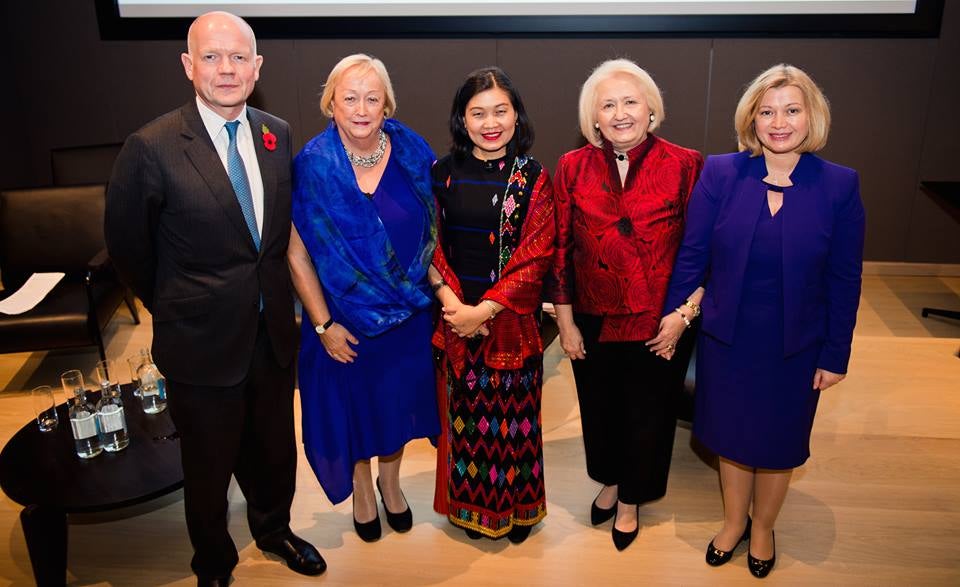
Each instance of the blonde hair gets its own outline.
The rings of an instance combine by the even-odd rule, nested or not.
[[[332,69],[324,85],[320,100],[321,111],[329,118],[333,117],[333,104],[335,88],[343,77],[350,71],[355,69],[354,74],[361,76],[365,75],[370,71],[375,72],[383,85],[385,90],[385,96],[384,113],[385,117],[390,117],[395,114],[397,106],[394,92],[389,75],[383,62],[377,58],[364,54],[354,54],[343,58]]]
[[[654,116],[654,120],[649,123],[648,131],[654,131],[665,119],[665,112],[662,96],[658,87],[650,75],[631,60],[622,58],[607,60],[596,67],[587,79],[582,87],[579,99],[579,123],[581,132],[585,139],[592,144],[601,146],[603,138],[599,131],[595,126],[597,122],[597,89],[600,83],[617,75],[624,75],[630,77],[640,88],[646,99],[648,108]]]
[[[740,151],[749,150],[754,157],[762,154],[762,146],[755,132],[755,121],[763,96],[768,90],[791,86],[798,88],[803,94],[808,117],[808,134],[796,149],[799,153],[819,151],[826,145],[831,122],[831,117],[829,103],[822,91],[804,71],[794,66],[781,63],[770,68],[763,72],[748,85],[738,103],[734,118],[734,122]]]

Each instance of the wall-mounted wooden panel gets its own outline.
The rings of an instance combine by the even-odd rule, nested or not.
[[[299,102],[302,115],[303,139],[307,140],[323,130],[328,122],[319,110],[319,97],[329,72],[340,59],[353,53],[366,53],[379,58],[385,63],[391,78],[398,104],[396,118],[423,136],[438,154],[445,152],[449,145],[448,118],[453,92],[475,65],[490,63],[495,59],[495,40],[334,40],[326,41],[304,40],[297,41],[298,71],[300,78]]]
[[[499,64],[510,74],[524,97],[526,106],[536,125],[537,141],[534,152],[544,165],[553,170],[560,155],[585,143],[578,126],[578,101],[581,87],[594,68],[607,59],[624,57],[632,59],[651,74],[663,94],[666,113],[666,123],[656,132],[668,140],[698,150],[703,150],[703,141],[710,40],[633,39],[573,40],[501,40],[498,45]]]
[[[733,115],[743,87],[765,68],[780,62],[788,62],[804,69],[817,81],[830,101],[833,123],[827,148],[820,154],[825,158],[858,170],[861,178],[861,192],[867,212],[867,232],[866,255],[871,260],[906,261],[907,236],[913,196],[918,178],[923,129],[911,112],[923,111],[926,107],[936,51],[936,40],[888,39],[832,40],[717,40],[715,46],[708,146],[710,152],[729,151],[734,146]]]
[[[449,147],[447,120],[454,90],[470,70],[487,64],[499,64],[514,78],[534,119],[538,137],[534,153],[551,169],[560,154],[580,145],[576,106],[580,88],[592,68],[607,57],[628,56],[650,71],[664,92],[668,119],[659,133],[668,140],[712,154],[735,149],[731,117],[742,86],[762,69],[778,61],[790,61],[810,71],[832,99],[835,122],[825,157],[859,170],[868,214],[868,260],[960,263],[960,230],[950,216],[916,189],[920,179],[958,180],[960,117],[953,116],[960,85],[960,6],[947,2],[940,39],[664,39],[561,39],[557,38],[262,40],[259,48],[265,59],[263,75],[251,102],[290,121],[297,149],[328,123],[318,110],[318,95],[329,70],[343,55],[365,51],[385,60],[398,94],[398,118],[422,134],[440,155]],[[117,142],[148,121],[190,99],[192,92],[179,61],[184,41],[100,41],[93,3],[65,0],[2,3],[5,53],[9,58],[1,106],[12,113],[4,127],[19,139],[0,141],[0,186],[50,184],[50,148]]]

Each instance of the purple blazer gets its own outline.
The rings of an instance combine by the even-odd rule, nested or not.
[[[822,344],[817,367],[836,373],[846,373],[860,294],[865,223],[857,173],[808,153],[802,155],[791,177],[794,186],[785,190],[783,208],[783,273],[784,349],[787,357],[816,343]],[[689,202],[684,238],[676,259],[663,312],[673,312],[701,283],[706,287],[702,305],[703,331],[727,344],[732,344],[739,311],[749,314],[750,309],[740,307],[742,284],[755,227],[762,207],[767,206],[767,189],[762,180],[767,174],[765,159],[743,152],[709,157]]]

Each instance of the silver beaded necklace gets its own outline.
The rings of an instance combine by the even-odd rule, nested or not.
[[[379,163],[384,156],[386,144],[386,134],[381,128],[378,133],[378,146],[376,150],[368,156],[357,155],[353,153],[344,145],[344,150],[352,164],[357,167],[370,168]]]

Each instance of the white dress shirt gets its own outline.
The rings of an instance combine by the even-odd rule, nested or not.
[[[237,147],[245,168],[251,192],[258,233],[262,236],[264,200],[264,192],[262,179],[257,159],[252,130],[246,114],[246,105],[238,118],[239,122],[237,134]],[[196,100],[201,118],[221,160],[225,171],[228,170],[227,153],[229,142],[229,136],[225,126],[228,121],[212,110],[197,96]]]

